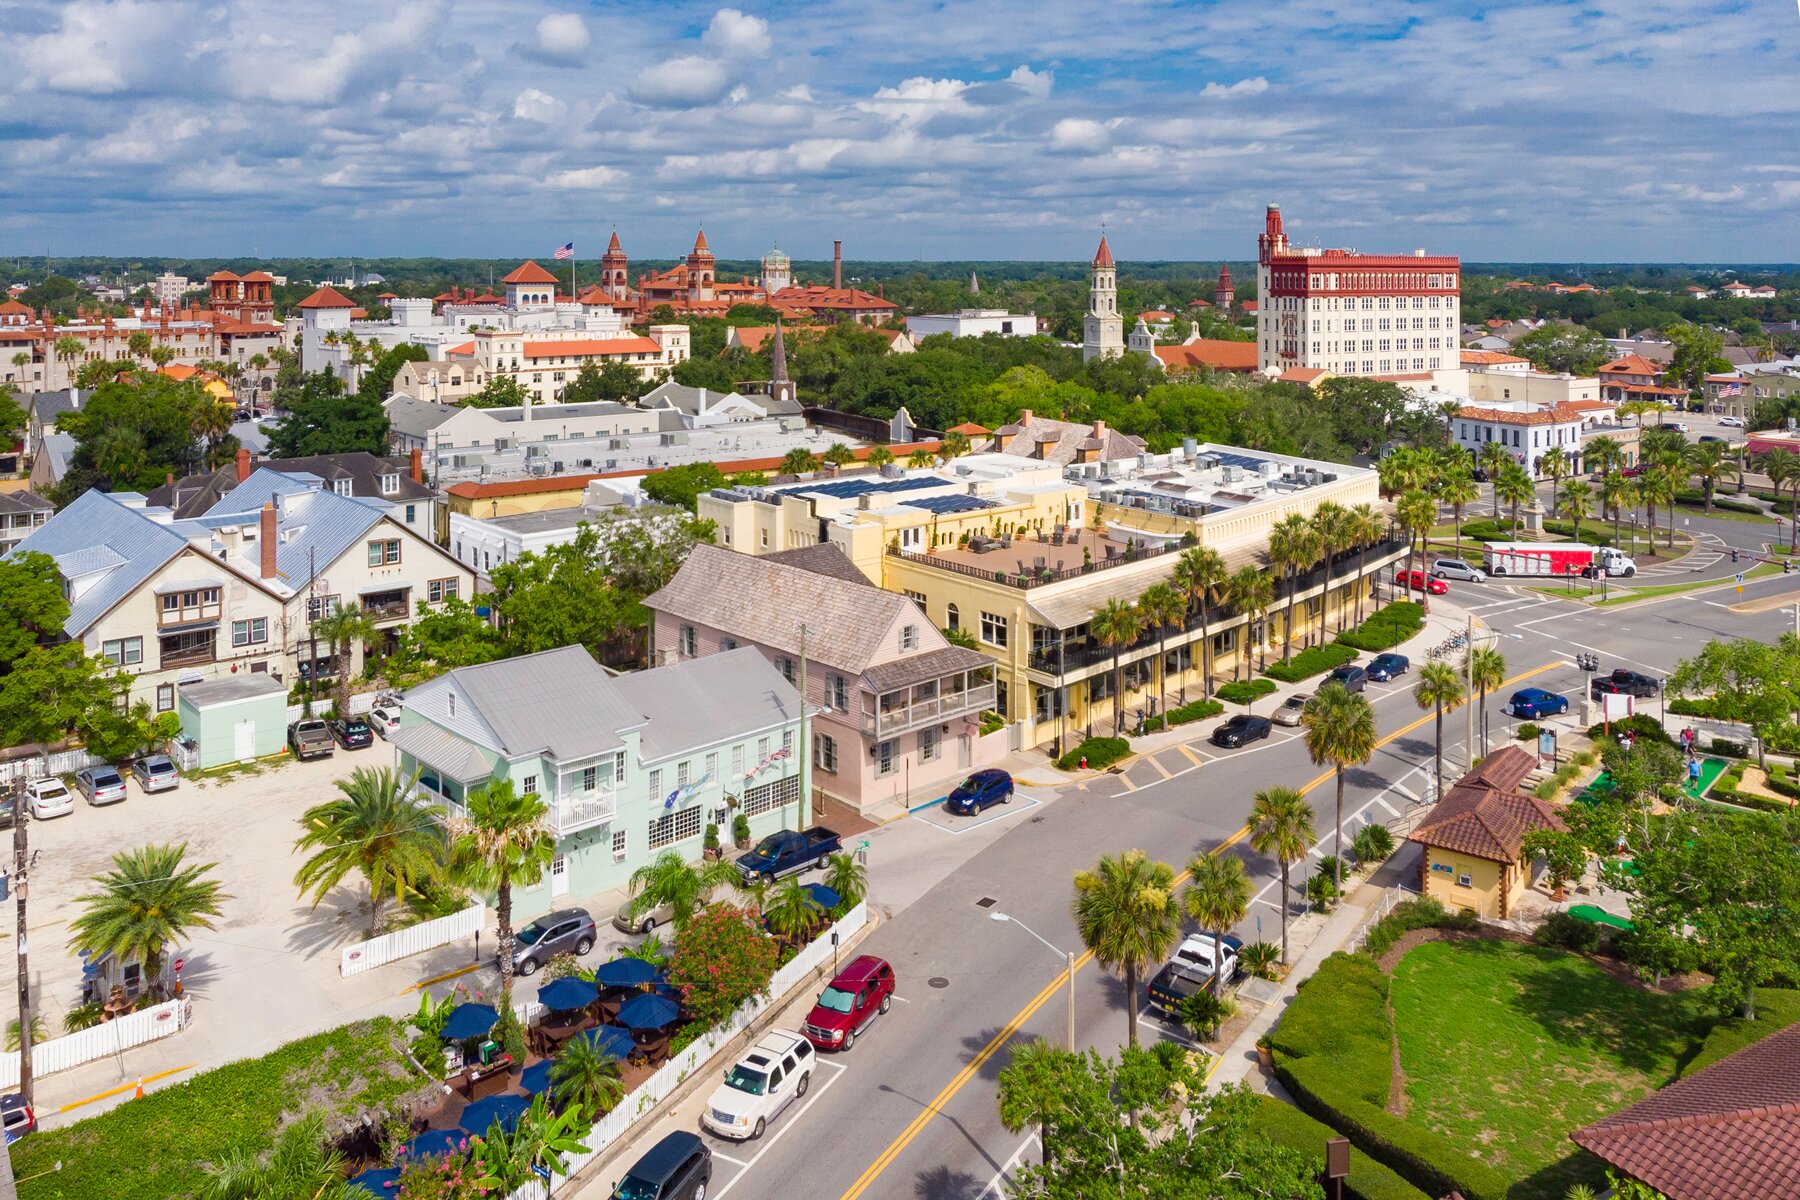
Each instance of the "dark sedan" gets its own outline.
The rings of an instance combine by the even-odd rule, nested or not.
[[[335,741],[346,749],[362,749],[371,745],[374,737],[373,732],[369,724],[362,717],[353,717],[346,719],[333,720],[327,724]]]
[[[1380,682],[1390,681],[1409,671],[1410,661],[1406,656],[1394,653],[1382,653],[1372,660],[1367,668],[1367,678]]]
[[[1606,694],[1622,694],[1640,698],[1654,698],[1659,692],[1659,683],[1655,678],[1625,669],[1616,669],[1608,675],[1595,678],[1591,685],[1591,695],[1595,700]]]
[[[1215,745],[1225,748],[1235,748],[1256,740],[1269,737],[1272,729],[1272,723],[1269,718],[1240,714],[1232,717],[1214,730],[1209,740]]]

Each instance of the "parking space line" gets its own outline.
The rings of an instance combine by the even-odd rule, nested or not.
[[[990,1193],[997,1197],[1004,1197],[1003,1182],[1019,1164],[1026,1152],[1040,1140],[1035,1132],[1026,1137],[1017,1149],[978,1195],[975,1200],[986,1200]]]
[[[1193,750],[1186,744],[1178,744],[1176,748],[1193,762],[1195,766],[1203,766],[1209,759],[1202,757]]]
[[[1172,774],[1167,768],[1162,765],[1157,756],[1151,755],[1146,761],[1160,773],[1164,780],[1171,778]]]
[[[1017,806],[993,806],[1007,811],[997,811],[966,823],[960,823],[954,827],[948,824],[933,820],[925,812],[915,812],[908,814],[911,818],[953,836],[959,836],[987,824],[1002,820],[1016,812],[1023,812],[1032,807],[1039,806],[1041,802],[1028,796],[1015,792],[1016,796],[1025,802]]]
[[[712,1158],[732,1165],[738,1168],[743,1169],[748,1167],[749,1163],[745,1160],[734,1158],[715,1150],[712,1151]]]
[[[744,1164],[742,1170],[715,1193],[721,1200],[788,1131],[797,1125],[806,1112],[828,1088],[838,1080],[848,1068],[845,1064],[818,1060],[815,1055],[815,1060],[820,1068],[832,1067],[836,1073],[813,1089],[809,1089],[809,1095],[805,1103],[782,1121],[781,1127],[765,1140],[761,1149]]]

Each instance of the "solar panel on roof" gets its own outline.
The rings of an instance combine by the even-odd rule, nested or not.
[[[914,507],[938,514],[947,514],[980,510],[997,506],[997,502],[967,495],[943,495],[945,496],[923,497],[900,502],[906,506]]]
[[[879,477],[814,481],[786,487],[782,491],[797,494],[818,494],[840,499],[848,499],[872,492],[903,492],[945,486],[946,480],[928,477],[892,479]]]

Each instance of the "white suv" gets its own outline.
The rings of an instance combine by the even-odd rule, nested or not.
[[[738,1141],[762,1137],[768,1122],[808,1090],[814,1051],[808,1040],[796,1033],[776,1030],[769,1033],[725,1074],[725,1081],[711,1096],[700,1120],[703,1127],[717,1136]]]
[[[1441,559],[1433,562],[1430,573],[1433,577],[1478,583],[1486,581],[1487,577],[1483,571],[1459,559]]]

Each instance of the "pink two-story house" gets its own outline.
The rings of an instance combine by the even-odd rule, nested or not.
[[[650,612],[656,663],[702,657],[743,646],[756,646],[797,688],[802,682],[802,655],[807,699],[815,707],[811,728],[814,788],[865,812],[887,801],[911,806],[941,797],[972,769],[1004,754],[1000,736],[980,737],[980,714],[995,705],[994,660],[978,651],[952,645],[910,598],[872,586],[835,546],[823,545],[758,557],[703,543],[696,548],[668,585],[643,601]]]

